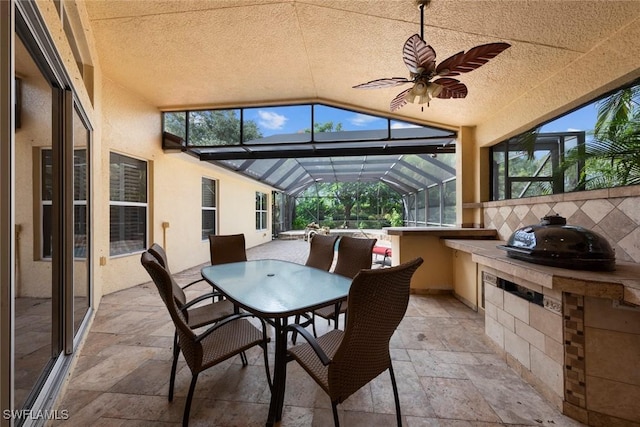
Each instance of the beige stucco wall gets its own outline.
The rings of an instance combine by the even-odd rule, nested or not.
[[[149,162],[149,243],[156,242],[166,246],[171,269],[176,272],[209,261],[209,242],[201,240],[201,185],[203,177],[218,180],[218,234],[245,233],[247,247],[252,247],[271,240],[271,230],[255,231],[255,191],[267,193],[271,199],[271,188],[211,164],[199,161],[183,153],[164,153],[161,147],[161,114],[157,109],[124,88],[116,86],[109,79],[103,79],[103,100],[102,165],[101,175],[96,177],[98,185],[108,189],[109,175],[109,153],[113,151]],[[97,251],[106,258],[106,265],[95,267],[101,270],[102,290],[104,294],[149,281],[148,273],[140,266],[140,253],[109,258],[109,227],[108,220],[96,225],[94,232]],[[109,218],[109,195],[107,191],[102,194],[102,200],[95,201],[101,217]],[[162,222],[169,222],[169,227],[163,230]]]
[[[68,44],[55,7],[52,2],[39,2],[38,6],[53,36],[56,47],[74,82],[74,92],[87,114],[92,129],[91,152],[91,262],[94,291],[94,303],[96,307],[102,295],[149,281],[149,277],[140,265],[140,253],[115,257],[109,257],[109,153],[113,151],[149,162],[149,242],[166,243],[172,271],[178,271],[206,262],[209,258],[208,241],[201,241],[201,178],[205,177],[218,180],[218,234],[245,233],[247,248],[271,241],[271,230],[255,231],[255,191],[267,193],[270,207],[272,188],[207,163],[200,162],[185,154],[180,153],[168,154],[161,150],[161,114],[159,110],[134,94],[131,90],[115,85],[102,73],[88,23],[83,25],[93,73],[93,95],[88,93]],[[33,184],[34,162],[33,146],[50,146],[51,130],[49,121],[29,121],[29,117],[51,117],[50,87],[42,80],[36,86],[25,85],[23,109],[25,124],[16,134],[16,193],[22,196],[17,198],[16,223],[24,225],[21,230],[20,239],[23,245],[18,248],[19,270],[22,275],[18,280],[17,292],[27,296],[50,296],[50,282],[51,262],[34,259],[33,244],[40,220],[33,215],[38,188]],[[79,5],[80,19],[86,19],[84,7]],[[165,237],[161,222],[169,222]]]
[[[557,79],[549,79],[530,89],[514,102],[503,106],[501,110],[492,112],[488,118],[478,125],[475,136],[479,146],[486,147],[523,132],[541,123],[552,119],[634,79],[640,77],[640,70],[638,66],[638,52],[640,52],[640,18],[630,22],[630,23],[607,41],[584,53],[576,59],[566,64],[553,64],[559,67],[558,74],[572,76],[571,85],[559,85]]]

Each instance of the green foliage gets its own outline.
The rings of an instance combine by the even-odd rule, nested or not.
[[[538,137],[540,128],[536,128],[515,137],[510,141],[513,145],[515,143],[522,151],[527,156],[527,160],[532,160],[534,159],[536,144]]]
[[[294,219],[293,222],[292,226],[294,230],[304,230],[306,226],[309,222],[306,222],[304,218],[302,218],[298,217]]]
[[[180,137],[184,139],[186,135],[186,112],[167,112],[163,114],[164,120],[164,130],[172,134]]]
[[[581,163],[585,165],[578,185],[579,189],[595,189],[640,184],[640,84],[617,92],[599,102],[598,116],[591,140],[587,143],[584,150],[578,149],[570,150],[561,166],[562,172]]]
[[[189,138],[187,142],[189,145],[198,146],[235,145],[240,144],[240,121],[237,110],[204,110],[200,111],[188,111]],[[183,112],[177,112],[175,113],[165,113],[164,118],[164,129],[169,132],[183,138],[186,136],[187,113]],[[263,137],[257,125],[254,121],[248,120],[243,123],[243,135],[244,141],[257,139]]]
[[[331,132],[337,132],[342,130],[342,124],[338,123],[334,125],[333,121],[327,121],[329,122],[319,123],[314,123],[313,130],[314,128],[314,133]],[[305,131],[307,133],[311,133],[311,131],[308,127]]]
[[[385,219],[387,219],[390,223],[392,227],[398,227],[403,225],[403,219],[401,213],[400,213],[394,208],[392,208],[391,212],[385,214]]]
[[[401,196],[383,183],[371,183],[344,182],[340,183],[319,183],[309,188],[296,199],[295,218],[306,224],[313,222],[332,228],[341,227],[356,228],[354,227],[375,228],[391,225],[386,215],[393,211],[402,212],[402,203]]]

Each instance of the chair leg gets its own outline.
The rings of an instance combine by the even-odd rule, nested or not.
[[[170,403],[173,399],[173,396],[177,366],[177,362],[179,357],[179,350],[178,343],[177,330],[174,335],[173,354],[173,358],[171,371],[170,378],[169,390],[168,399]]]
[[[338,329],[338,319],[339,319],[341,303],[337,303],[335,306],[335,311],[333,319],[334,321],[334,329]]]
[[[389,371],[391,379],[394,396],[396,411],[397,423],[398,427],[402,427],[401,416],[401,412],[399,398],[398,390],[392,365],[391,366],[391,362],[389,366]]]
[[[183,419],[183,427],[188,427],[190,409],[195,388],[198,376],[198,373],[194,373],[191,382],[189,390],[185,404]]]
[[[245,352],[241,352],[240,355],[242,364],[245,368],[248,364],[247,357]]]
[[[269,389],[273,392],[273,383],[269,369],[268,354],[267,344],[264,344],[262,347],[263,350],[264,362]]]
[[[314,338],[317,338],[317,334],[315,324],[315,312],[312,312],[312,317],[311,321]]]
[[[334,426],[337,427],[340,425],[339,420],[337,408],[337,402],[332,402],[332,407],[334,422]]]
[[[295,330],[293,330],[291,340],[292,340],[292,344],[295,345],[297,340],[297,331]],[[300,320],[301,316],[299,314],[295,316],[294,324],[300,324]]]

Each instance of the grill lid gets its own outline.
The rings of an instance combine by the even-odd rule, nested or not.
[[[615,269],[615,253],[606,239],[597,233],[579,226],[566,225],[566,219],[558,215],[553,216],[545,216],[539,224],[526,226],[515,231],[508,240],[506,245],[499,245],[498,247],[507,251],[507,256],[534,263],[572,269],[587,270],[598,270],[611,271]]]

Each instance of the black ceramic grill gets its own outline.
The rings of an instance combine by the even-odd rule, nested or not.
[[[499,245],[498,247],[505,250],[509,257],[543,265],[580,270],[611,271],[615,269],[615,253],[606,239],[597,233],[579,226],[566,225],[566,218],[559,216],[545,216],[539,224],[527,226],[516,230],[510,237],[505,245]]]

